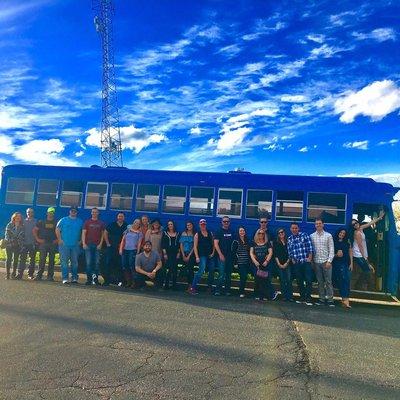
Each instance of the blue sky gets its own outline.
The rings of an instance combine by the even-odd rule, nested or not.
[[[114,34],[116,70],[125,166],[135,168],[225,171],[237,167],[260,173],[318,175],[362,175],[400,184],[399,132],[400,88],[400,62],[398,18],[400,14],[400,3],[396,1],[240,1],[116,0]],[[0,6],[0,165],[19,162],[60,165],[91,165],[100,163],[99,144],[101,69],[100,41],[94,28],[91,1],[45,0],[2,0]]]

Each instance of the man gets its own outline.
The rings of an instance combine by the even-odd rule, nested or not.
[[[288,253],[293,265],[293,268],[299,289],[300,295],[300,300],[296,301],[298,303],[304,303],[309,306],[313,304],[311,299],[312,287],[312,268],[311,263],[313,251],[312,244],[310,238],[306,233],[300,232],[298,223],[292,222],[290,229],[292,234],[288,239]]]
[[[134,275],[134,288],[146,287],[146,279],[154,282],[156,288],[162,287],[163,278],[161,275],[162,262],[160,256],[157,251],[152,251],[152,246],[151,241],[145,241],[143,248],[143,252],[137,255],[135,259],[135,269],[136,273]]]
[[[69,283],[69,264],[70,262],[72,279],[71,284],[78,284],[78,263],[79,247],[83,222],[80,218],[77,218],[78,209],[74,206],[72,206],[69,211],[69,216],[61,218],[56,227],[56,233],[59,249],[62,272],[62,282],[64,285]]]
[[[254,233],[251,239],[252,241],[256,240],[256,235],[259,229],[261,229],[266,233],[266,237],[268,237],[268,242],[269,240],[271,247],[273,244],[273,242],[274,238],[268,227],[268,221],[269,223],[268,214],[260,216],[259,221],[259,227]]]
[[[314,304],[319,305],[326,304],[331,307],[334,307],[332,279],[332,263],[334,256],[334,244],[332,235],[324,230],[324,224],[321,218],[317,218],[315,221],[315,225],[316,231],[312,234],[310,236],[313,246],[314,254],[314,270],[317,278],[319,291],[319,300]]]
[[[99,273],[100,253],[103,242],[103,235],[105,228],[105,224],[99,218],[99,211],[96,207],[91,210],[91,218],[85,221],[82,232],[82,246],[85,252],[87,281],[86,280],[86,285],[99,285],[98,277]]]
[[[33,230],[36,225],[37,221],[34,217],[34,211],[32,208],[28,208],[26,211],[27,218],[23,221],[24,233],[24,245],[22,249],[18,271],[18,276],[17,274],[16,279],[22,279],[24,271],[26,268],[26,262],[29,254],[29,260],[28,279],[33,279],[35,268],[35,260],[36,252],[35,239],[33,234]]]
[[[214,246],[217,253],[217,262],[219,275],[216,290],[214,294],[217,296],[221,294],[223,284],[225,283],[225,294],[229,296],[231,287],[231,276],[233,264],[232,243],[234,239],[234,235],[230,228],[230,221],[229,217],[225,216],[222,219],[222,226],[216,233],[214,239]],[[212,273],[212,279],[214,275],[214,268],[208,273]]]
[[[125,221],[125,214],[121,212],[117,214],[117,220],[109,224],[104,231],[104,240],[107,246],[106,255],[106,263],[103,277],[104,281],[103,285],[107,286],[110,284],[122,284],[121,256],[119,254],[119,246],[121,242],[123,234],[127,229],[127,224]]]
[[[55,208],[50,206],[47,210],[47,215],[45,220],[39,220],[33,230],[33,234],[38,245],[39,249],[39,269],[35,278],[38,281],[42,280],[43,273],[44,273],[47,255],[49,258],[47,277],[47,281],[54,281],[54,264],[57,247],[56,227],[57,223],[55,219]]]

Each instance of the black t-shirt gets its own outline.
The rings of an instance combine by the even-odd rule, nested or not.
[[[120,243],[122,239],[123,234],[126,230],[127,228],[127,224],[125,221],[121,226],[115,221],[107,225],[106,229],[108,233],[109,242],[110,242],[112,246],[118,246]]]
[[[254,254],[257,260],[260,264],[264,263],[266,258],[268,254],[268,250],[272,247],[271,246],[269,241],[264,244],[260,245],[259,245],[254,242],[252,246],[254,251]]]
[[[55,219],[51,220],[52,221],[45,219],[47,220],[39,220],[36,225],[37,229],[38,227],[37,235],[39,238],[45,240],[46,243],[52,243],[55,239],[56,241],[56,235],[55,233],[57,222]]]
[[[279,240],[278,240],[274,242],[274,243],[273,249],[274,257],[278,258],[280,264],[285,264],[288,260],[289,258],[287,244],[283,243]]]
[[[218,243],[222,253],[225,257],[231,257],[232,249],[232,243],[234,239],[234,235],[232,231],[229,229],[219,229],[216,233],[214,237],[214,239],[220,240],[219,241],[219,243]]]

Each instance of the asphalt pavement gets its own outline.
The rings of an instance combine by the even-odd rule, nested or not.
[[[64,286],[57,282],[7,281],[0,272],[0,399],[247,399],[398,399],[400,391],[400,308],[356,304],[349,312],[342,309],[272,302],[261,303],[236,297],[215,297],[205,294],[191,296],[182,292],[162,291],[134,291],[111,287]]]

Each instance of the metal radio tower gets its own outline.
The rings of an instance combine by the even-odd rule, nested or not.
[[[101,163],[102,167],[114,166],[123,167],[118,105],[117,107],[117,97],[115,77],[113,37],[113,24],[114,8],[112,0],[92,0],[92,7],[95,12],[94,22],[96,30],[99,34],[101,39],[102,53],[102,107],[101,130]]]

